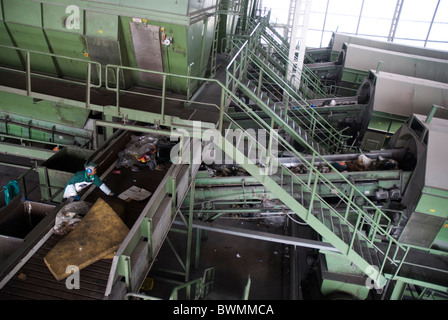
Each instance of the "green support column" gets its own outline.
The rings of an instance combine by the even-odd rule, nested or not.
[[[390,300],[401,300],[402,298],[406,287],[406,283],[400,280],[397,280],[392,293],[390,297]]]
[[[188,227],[187,238],[187,242],[186,271],[185,281],[188,282],[189,280],[190,267],[191,255],[192,233],[193,229],[192,224],[193,224],[194,206],[195,183],[193,179],[192,184],[190,191],[190,197],[189,212]]]
[[[105,127],[104,130],[104,141],[105,141],[110,137],[113,135],[113,128],[111,127]],[[106,122],[113,122],[113,116],[108,115],[104,115],[104,117],[103,117]]]

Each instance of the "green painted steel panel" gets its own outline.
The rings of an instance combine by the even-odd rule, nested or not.
[[[64,6],[47,4],[43,4],[43,27],[47,30],[54,30],[81,35],[83,34],[84,26],[84,17],[83,10],[79,8],[76,11],[75,8]]]
[[[2,64],[12,66],[23,68],[23,65],[20,59],[22,57],[16,50],[6,49],[0,49],[0,61],[2,61]],[[7,30],[7,26],[2,22],[0,24],[0,45],[4,45],[13,47],[15,45],[14,44],[9,35]]]
[[[103,38],[108,38],[118,40],[118,36],[119,22],[118,15],[113,15],[100,12],[92,11],[86,11],[86,30],[85,32],[86,36],[98,37]]]
[[[0,92],[0,110],[10,113],[25,115],[31,118],[52,122],[74,127],[84,127],[90,111],[89,109],[74,108],[71,106],[60,103],[56,103],[44,100],[36,101],[31,97],[21,96],[15,94],[4,92]]]
[[[41,5],[39,2],[35,2],[27,0],[3,0],[4,17],[6,22],[11,22],[19,24],[24,25],[32,26],[42,28],[42,22]]]
[[[448,251],[448,220],[446,220],[444,224],[441,228],[434,241],[432,245],[432,248],[439,250]]]
[[[27,146],[23,146],[15,144],[4,143],[0,143],[0,152],[4,154],[12,155],[20,157],[25,157],[25,158],[41,160],[46,160],[55,154],[55,151],[51,150],[46,150],[42,148],[36,148]]]
[[[369,128],[372,129],[384,132],[389,132],[389,129],[391,124],[391,120],[386,118],[374,115],[372,115],[371,118],[369,125]]]
[[[7,24],[15,43],[18,47],[41,52],[50,53],[49,47],[43,31],[40,27],[35,27],[16,24]],[[53,59],[49,56],[45,56],[40,54],[30,53],[31,65],[31,70],[36,71],[53,74],[58,74],[57,69],[54,64]],[[23,61],[25,61],[25,54],[21,53]],[[5,52],[11,52],[11,49],[6,49]]]
[[[365,78],[368,74],[368,72],[346,68],[344,68],[343,71],[342,77],[342,81],[351,83],[359,85],[363,82]]]
[[[415,210],[415,211],[437,217],[444,218],[448,218],[448,198],[445,198],[429,194],[422,194],[419,202]]]
[[[68,77],[82,80],[86,79],[87,71],[87,63],[90,59],[85,55],[88,55],[87,43],[82,35],[51,30],[46,30],[46,36],[54,54],[62,56],[67,56],[86,61],[86,63],[69,59],[56,58],[52,61],[57,65],[58,69],[64,77]]]

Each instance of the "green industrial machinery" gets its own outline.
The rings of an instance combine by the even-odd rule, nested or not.
[[[288,79],[288,67],[296,62],[288,60],[289,42],[269,23],[270,15],[257,15],[258,1],[208,0],[170,1],[64,1],[0,0],[0,127],[2,152],[42,160],[36,167],[43,202],[61,206],[61,194],[67,180],[89,160],[100,159],[101,174],[107,177],[115,167],[118,154],[129,140],[131,132],[176,138],[180,163],[172,159],[166,172],[146,174],[158,177],[157,185],[151,185],[152,196],[138,208],[128,234],[110,262],[102,299],[157,299],[139,292],[165,242],[173,251],[181,269],[165,271],[183,279],[174,289],[171,298],[205,298],[211,287],[216,268],[206,268],[203,278],[191,281],[194,242],[193,229],[197,228],[195,264],[199,264],[201,241],[200,229],[213,230],[213,224],[223,217],[272,219],[281,224],[297,221],[313,233],[313,239],[299,239],[295,233],[270,238],[289,249],[303,245],[311,248],[309,268],[319,280],[318,289],[324,298],[377,299],[404,299],[417,293],[419,297],[443,296],[448,292],[447,273],[448,230],[446,209],[448,194],[442,162],[448,156],[442,146],[447,137],[445,108],[425,96],[424,109],[400,108],[398,103],[379,104],[388,94],[381,82],[382,77],[393,77],[379,69],[358,70],[347,67],[349,45],[308,52],[299,85]],[[186,236],[181,245],[186,247],[185,264],[167,236],[170,231]],[[13,251],[7,265],[0,264],[0,271],[9,273],[0,283],[6,288],[15,268],[13,259],[23,252]],[[33,240],[40,245],[48,239],[49,224],[36,229]],[[360,159],[371,161],[376,166],[348,171],[347,164],[360,165]],[[214,166],[209,164],[219,151],[230,162]],[[247,299],[256,277],[250,275],[242,298]],[[384,158],[392,159],[401,166],[381,167]],[[247,231],[243,236],[267,239],[267,235]],[[24,242],[13,247],[30,249],[36,243]],[[118,169],[112,179],[127,178]],[[225,176],[210,175],[213,170],[224,170]],[[293,270],[290,286],[297,286]],[[55,212],[51,212],[43,221],[47,223]],[[90,190],[84,197],[96,196]],[[257,140],[264,133],[267,141]],[[254,150],[261,156],[253,159]],[[40,153],[31,148],[40,147]]]
[[[177,74],[196,76],[205,76],[218,23],[219,8],[217,1],[170,1],[166,2],[148,1],[140,1],[121,3],[121,1],[71,1],[66,3],[62,1],[40,2],[23,0],[17,1],[5,1],[2,4],[0,32],[1,36],[0,45],[15,47],[69,57],[86,61],[94,61],[103,64],[114,64]],[[39,57],[32,60],[31,69],[48,74],[55,74],[62,78],[84,79],[88,71],[83,63],[73,60],[62,60],[55,57]],[[106,79],[115,83],[119,79],[123,87],[138,85],[157,87],[162,87],[162,78],[156,75],[152,77],[136,72],[130,72]],[[1,48],[0,53],[2,63],[25,70],[26,58],[23,53]],[[187,86],[184,79],[173,79],[166,84],[171,91],[185,94]],[[101,76],[95,68],[91,75],[97,78]],[[193,89],[200,84],[194,83]]]

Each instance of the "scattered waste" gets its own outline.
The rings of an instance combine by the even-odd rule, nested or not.
[[[27,275],[25,273],[21,273],[18,275],[18,279],[23,281],[27,279]]]
[[[139,136],[133,135],[130,142],[126,145],[124,150],[120,151],[118,154],[117,168],[124,167],[131,168],[131,170],[135,172],[138,171],[140,166],[146,166],[153,170],[157,167],[156,157],[157,153],[157,149],[156,146],[158,139],[150,135],[145,135]]]
[[[145,279],[142,285],[141,289],[145,291],[149,291],[153,289],[154,283],[154,279],[149,277]]]
[[[133,200],[137,201],[141,201],[149,197],[152,193],[153,192],[148,191],[143,188],[140,188],[136,186],[133,186],[128,189],[120,194],[118,198],[123,200],[125,201],[129,201]]]
[[[92,205],[87,202],[83,201],[75,201],[77,202],[72,202],[62,207],[60,211],[56,214],[55,223],[53,230],[55,234],[60,235],[64,235],[68,233],[74,229],[78,224],[81,220],[84,215],[88,212]]]

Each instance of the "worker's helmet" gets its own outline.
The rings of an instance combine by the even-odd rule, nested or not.
[[[85,169],[87,173],[91,174],[93,171],[97,166],[97,164],[95,162],[91,161],[86,164],[85,165]]]

